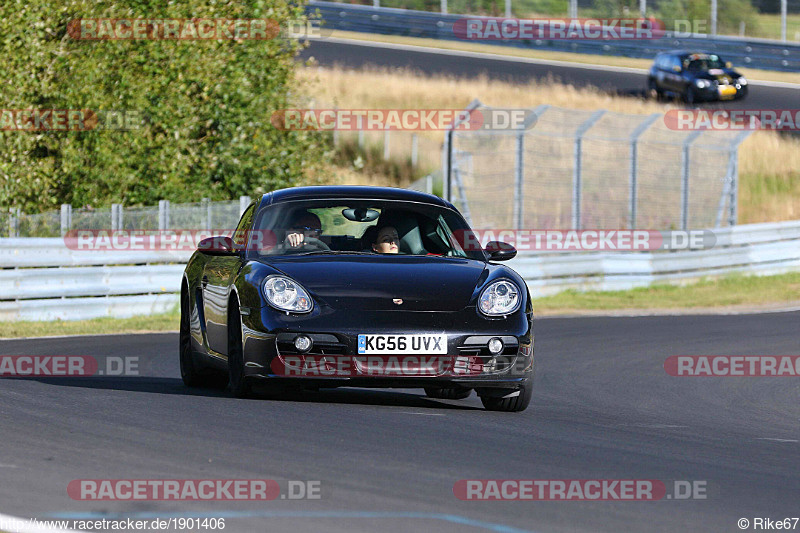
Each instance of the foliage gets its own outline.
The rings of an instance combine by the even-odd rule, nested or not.
[[[324,139],[312,132],[283,132],[270,125],[272,110],[301,105],[302,86],[295,78],[295,57],[300,41],[281,38],[262,40],[77,40],[68,35],[68,22],[81,18],[210,19],[260,18],[283,22],[304,19],[304,6],[279,0],[189,0],[177,3],[154,0],[67,0],[57,3],[46,0],[5,0],[0,7],[0,78],[0,106],[4,109],[87,109],[102,114],[114,110],[145,118],[136,129],[125,131],[97,129],[86,131],[0,131],[0,208],[18,207],[27,212],[43,211],[64,203],[99,206],[115,203],[154,205],[160,199],[195,201],[201,197],[226,200],[244,194],[256,195],[274,188],[294,185],[313,175],[325,153]]]

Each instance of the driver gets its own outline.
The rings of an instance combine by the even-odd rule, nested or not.
[[[288,248],[300,248],[306,240],[310,238],[318,239],[322,232],[321,221],[317,215],[307,211],[302,211],[296,214],[284,241],[284,245]]]

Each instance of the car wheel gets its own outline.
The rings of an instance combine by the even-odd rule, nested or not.
[[[697,100],[697,96],[695,90],[693,86],[689,86],[686,93],[685,98],[686,103],[691,105],[695,104]]]
[[[448,399],[459,400],[464,399],[470,396],[472,389],[458,388],[454,387],[444,388],[424,387],[426,395],[430,398],[441,399]]]
[[[516,412],[524,411],[530,403],[533,390],[533,382],[530,378],[519,391],[518,395],[512,397],[506,398],[495,396],[481,396],[481,400],[486,410],[491,411]],[[508,390],[508,393],[516,392],[513,390]]]
[[[228,313],[228,340],[227,344],[228,352],[228,389],[231,395],[238,398],[247,398],[251,392],[250,384],[245,375],[242,342],[242,335],[241,320],[238,303],[234,298],[230,302]]]
[[[191,311],[189,297],[185,290],[181,290],[181,310],[179,332],[179,353],[181,377],[184,384],[188,387],[202,387],[207,385],[207,376],[201,373],[194,359],[192,351],[191,342],[190,321]]]
[[[653,99],[660,100],[663,96],[662,92],[658,89],[656,81],[653,79],[648,79],[648,96]]]

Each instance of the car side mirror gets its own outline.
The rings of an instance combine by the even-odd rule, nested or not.
[[[205,254],[215,256],[224,256],[237,255],[237,251],[234,250],[234,244],[232,238],[228,236],[213,236],[201,240],[198,244],[198,251]]]
[[[517,254],[515,247],[507,243],[499,241],[491,241],[486,244],[485,250],[488,254],[490,260],[499,261],[505,261],[514,258]]]

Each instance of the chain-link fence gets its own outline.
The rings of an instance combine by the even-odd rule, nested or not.
[[[444,192],[477,228],[616,228],[678,229],[718,227],[736,224],[738,161],[738,146],[750,132],[675,131],[666,126],[662,115],[631,115],[603,111],[587,111],[541,106],[530,111],[525,126],[515,130],[455,129],[448,133],[445,144],[451,155],[446,159]],[[476,101],[469,108],[488,116],[493,110]]]
[[[166,200],[160,201],[158,206],[126,207],[120,204],[112,204],[111,208],[97,209],[87,207],[74,209],[69,205],[62,205],[61,210],[35,214],[27,214],[14,210],[0,212],[0,237],[59,237],[74,229],[99,230],[143,230],[200,229],[231,230],[235,228],[243,211],[250,203],[250,197],[243,196],[237,201],[210,201],[206,198],[197,203],[174,204]]]

